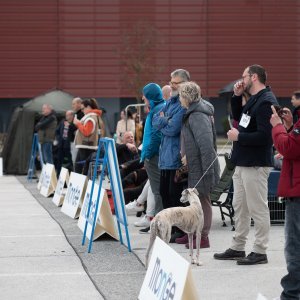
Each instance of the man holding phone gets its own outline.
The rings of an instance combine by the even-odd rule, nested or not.
[[[228,131],[228,139],[234,142],[231,160],[236,166],[233,178],[234,189],[233,204],[235,215],[235,233],[232,240],[231,247],[224,252],[214,254],[214,259],[227,260],[237,260],[237,265],[250,265],[268,263],[266,252],[269,238],[270,220],[267,195],[268,193],[268,178],[272,161],[272,150],[271,125],[269,121],[272,114],[271,105],[277,105],[277,99],[266,84],[267,75],[263,67],[258,65],[253,65],[246,68],[243,73],[242,79],[234,85],[234,94],[231,102],[233,118],[238,121],[239,120],[238,128],[233,128]],[[245,246],[251,223],[251,217],[254,221],[255,239],[252,252],[245,258]],[[242,93],[248,92],[251,96],[244,106],[242,104]]]
[[[285,255],[287,266],[288,274],[282,278],[281,283],[283,290],[280,299],[300,299],[300,261],[299,257],[300,245],[300,183],[299,179],[300,167],[300,113],[297,113],[298,117],[294,123],[290,124],[290,120],[292,120],[292,115],[290,111],[286,109],[283,109],[287,112],[281,116],[279,115],[274,106],[272,109],[273,113],[270,122],[273,127],[272,134],[274,145],[279,152],[283,154],[284,158],[278,187],[278,195],[286,198],[285,205],[286,209],[285,214]]]

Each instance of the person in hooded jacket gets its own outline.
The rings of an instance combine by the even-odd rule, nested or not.
[[[85,116],[79,120],[75,117],[73,122],[77,129],[75,137],[75,146],[78,150],[75,163],[75,172],[81,174],[83,170],[85,161],[91,154],[97,150],[98,146],[98,142],[100,134],[100,119],[102,111],[98,109],[97,103],[95,99],[91,98],[82,101],[82,110]]]
[[[204,226],[201,235],[201,248],[206,248],[210,247],[208,235],[210,231],[212,220],[212,210],[210,198],[210,193],[215,185],[219,182],[220,176],[220,171],[219,162],[217,158],[216,139],[216,135],[213,118],[214,108],[212,104],[201,98],[201,91],[199,86],[194,82],[188,82],[181,84],[179,90],[179,96],[181,104],[187,110],[183,118],[183,122],[181,134],[188,168],[188,188],[196,188],[198,192],[204,215]],[[193,243],[193,247],[196,248],[196,239],[194,236]],[[188,238],[186,234],[186,247],[188,247]]]
[[[153,118],[154,114],[159,113],[163,109],[165,105],[165,101],[163,98],[162,91],[159,85],[155,83],[150,83],[143,87],[143,99],[146,104],[150,109],[146,119],[144,131],[142,152],[141,155],[141,161],[144,161],[144,165],[149,179],[151,188],[154,195],[155,203],[155,214],[162,210],[162,199],[160,193],[160,171],[158,167],[159,153],[159,149],[162,135],[160,131],[156,129],[153,125]],[[150,222],[151,218],[145,215],[144,221],[145,231],[141,230],[141,234],[149,231]]]

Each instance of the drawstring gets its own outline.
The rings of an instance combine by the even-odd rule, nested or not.
[[[200,182],[203,178],[214,163],[218,158],[223,150],[224,150],[227,145],[229,144],[230,140],[228,140],[225,145],[221,148],[220,153],[220,154],[217,154],[215,158],[204,173],[201,177],[196,184],[193,189],[193,191]]]

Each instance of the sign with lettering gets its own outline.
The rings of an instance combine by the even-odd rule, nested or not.
[[[173,300],[195,300],[199,299],[193,280],[191,272],[190,263],[182,257],[168,245],[159,238],[156,237],[148,269],[143,282],[138,299],[142,300],[155,299],[159,300],[164,299]]]
[[[63,202],[65,194],[66,189],[64,189],[65,184],[67,184],[68,186],[69,180],[69,173],[68,169],[64,168],[61,168],[60,174],[56,188],[52,202],[57,206],[61,206]]]
[[[69,183],[63,203],[61,210],[62,212],[66,214],[72,218],[76,218],[79,217],[79,213],[82,205],[82,203],[86,188],[87,178],[85,175],[82,175],[77,173],[71,172]]]
[[[40,191],[43,181],[45,173],[46,173],[46,164],[44,164],[41,172],[37,186],[37,189]]]
[[[118,239],[113,216],[110,207],[105,189],[101,188],[99,199],[98,209],[96,213],[96,204],[99,189],[99,185],[95,183],[89,216],[87,220],[87,214],[89,202],[91,194],[92,182],[93,181],[89,180],[84,199],[83,205],[80,214],[78,224],[79,227],[83,232],[85,228],[85,222],[88,221],[86,235],[89,239],[90,238],[95,215],[96,214],[96,220],[94,234],[92,240],[94,241],[99,237],[106,232],[114,238]]]
[[[57,182],[57,180],[55,168],[53,164],[51,164],[47,163],[45,167],[45,171],[43,175],[43,179],[42,179],[40,192],[44,197],[48,197],[53,194],[56,188]]]

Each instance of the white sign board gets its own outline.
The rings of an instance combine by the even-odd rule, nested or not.
[[[67,190],[62,207],[61,211],[72,218],[76,218],[79,217],[79,214],[85,192],[87,179],[85,175],[82,175],[77,173],[71,172],[68,189]]]
[[[61,168],[60,174],[56,188],[52,202],[57,206],[61,206],[63,202],[66,190],[64,188],[66,182],[67,186],[69,182],[69,173],[68,169],[64,168]]]
[[[42,169],[39,179],[37,186],[37,189],[40,191],[43,181],[46,171],[46,164],[44,164],[42,168]]]
[[[98,209],[96,213],[96,204],[99,188],[98,184],[95,183],[94,188],[92,200],[87,226],[86,237],[90,239],[95,214],[97,214],[95,227],[93,236],[92,240],[95,240],[103,234],[107,233],[113,237],[113,238],[118,239],[118,236],[116,231],[114,219],[111,211],[107,196],[105,189],[101,188],[101,192],[99,198]],[[86,222],[87,218],[88,207],[91,193],[92,186],[92,182],[93,181],[89,180],[85,195],[84,200],[80,214],[78,224],[79,228],[84,232]]]
[[[164,242],[160,238],[156,237],[151,258],[148,269],[143,282],[138,299],[142,300],[169,299],[179,300],[183,299],[188,300],[198,300],[199,298],[197,295],[192,276],[191,274],[190,263],[188,262],[169,246]]]
[[[54,165],[52,164],[47,163],[45,167],[45,172],[43,172],[43,179],[42,179],[40,192],[44,197],[48,197],[53,194],[56,188],[57,183],[57,179]]]
[[[119,162],[115,161],[114,156],[116,159],[117,156],[115,147],[113,143],[108,143],[108,161],[110,168],[110,175],[111,187],[112,185],[114,191],[113,195],[114,199],[114,202],[118,211],[119,220],[123,225],[127,224],[127,217],[126,212],[123,216],[123,212],[122,207],[125,208],[124,197],[120,196],[123,195],[123,191],[119,169],[118,163]]]

